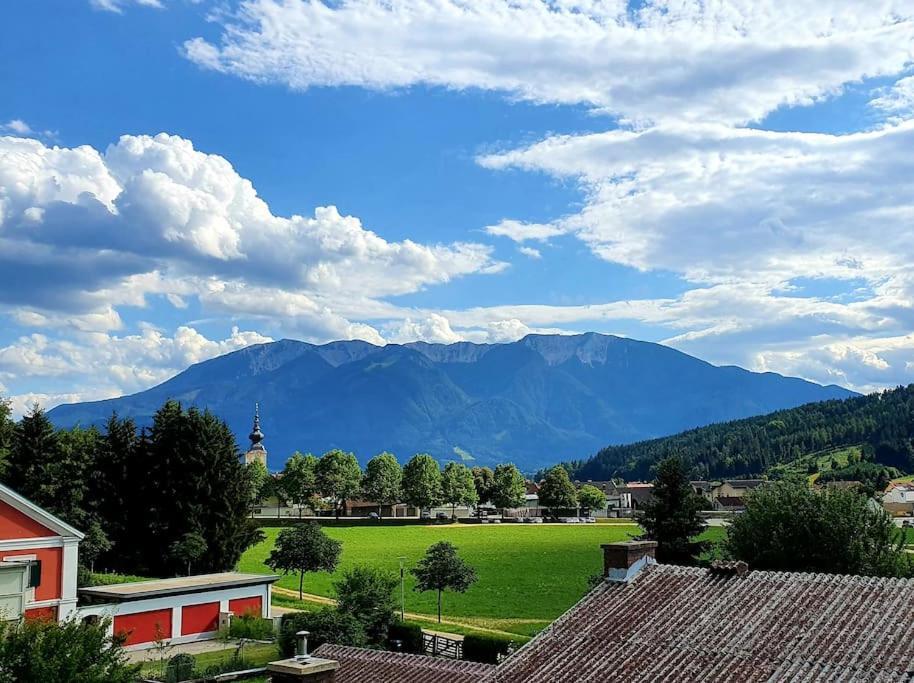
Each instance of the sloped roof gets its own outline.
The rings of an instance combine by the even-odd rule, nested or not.
[[[63,537],[75,538],[80,540],[84,538],[84,534],[73,527],[3,484],[0,484],[0,499],[4,502],[28,517]]]
[[[526,683],[685,680],[712,682],[747,681],[908,681],[914,671],[914,580],[756,571],[733,577],[703,569],[650,564],[628,583],[603,583],[500,666],[489,680],[499,683]]]
[[[316,657],[338,661],[339,665],[336,675],[336,683],[478,683],[488,677],[494,670],[494,666],[489,664],[395,652],[391,652],[328,644],[323,644],[311,653]]]
[[[734,508],[738,508],[745,507],[745,499],[737,496],[721,496],[716,499],[717,504],[723,507]]]

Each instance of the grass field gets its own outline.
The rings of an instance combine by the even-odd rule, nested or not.
[[[326,528],[326,532],[343,543],[342,557],[335,575],[323,572],[305,575],[305,592],[332,597],[334,576],[356,564],[370,564],[397,573],[399,569],[398,557],[404,556],[406,568],[414,566],[429,546],[442,539],[454,544],[463,558],[475,568],[479,580],[464,594],[447,593],[444,598],[444,614],[467,623],[527,635],[536,632],[570,607],[586,593],[588,577],[602,570],[602,553],[599,544],[627,539],[640,532],[639,527],[630,524],[522,526],[518,525],[471,525]],[[280,529],[266,528],[266,541],[246,551],[239,564],[239,571],[269,573],[264,563]],[[435,614],[435,594],[415,592],[413,577],[406,572],[406,611]],[[278,586],[298,590],[297,574],[281,577]]]
[[[334,598],[332,582],[349,567],[359,564],[369,564],[398,574],[402,555],[407,570],[415,565],[431,544],[443,540],[453,543],[462,557],[475,569],[479,579],[465,594],[446,593],[444,597],[444,618],[458,621],[469,627],[493,629],[526,636],[535,634],[579,600],[587,590],[587,578],[602,571],[603,555],[599,544],[627,540],[642,530],[633,523],[584,525],[471,525],[372,527],[326,527],[326,534],[343,542],[343,552],[336,573],[316,572],[305,576],[305,593]],[[265,528],[266,540],[250,549],[242,557],[237,570],[245,572],[270,573],[264,563],[280,529]],[[406,571],[406,612],[435,615],[435,594],[414,592],[412,575]],[[278,586],[298,591],[298,574],[281,577]],[[706,530],[703,538],[714,541],[723,537],[724,529],[717,527]],[[283,597],[276,602],[290,608],[303,603]],[[451,624],[446,630],[463,632]]]

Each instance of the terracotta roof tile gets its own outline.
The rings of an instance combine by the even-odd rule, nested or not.
[[[697,568],[655,565],[647,567],[629,584],[604,583],[498,668],[491,680],[500,683],[518,683],[630,681],[893,681],[910,680],[914,667],[914,580],[793,573],[750,572],[740,576],[727,576]]]
[[[317,648],[312,654],[317,657],[334,660],[340,663],[336,676],[336,683],[478,683],[487,678],[495,668],[489,664],[403,653],[391,652],[336,645],[324,644]]]

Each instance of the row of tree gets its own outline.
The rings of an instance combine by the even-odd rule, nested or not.
[[[249,465],[254,473],[249,479],[261,482],[254,488],[255,502],[272,495],[279,501],[287,501],[298,507],[320,510],[328,498],[337,518],[345,509],[347,500],[359,498],[377,503],[379,516],[384,507],[402,503],[424,509],[446,504],[452,506],[452,515],[458,506],[472,506],[482,503],[490,503],[499,508],[516,508],[524,505],[526,490],[524,477],[514,464],[500,464],[493,470],[487,467],[470,468],[459,462],[448,463],[442,470],[436,460],[427,454],[416,454],[402,468],[394,455],[384,452],[370,459],[363,472],[354,454],[332,449],[319,458],[309,454],[294,453],[277,477],[269,477],[261,465]]]
[[[79,428],[58,431],[38,407],[17,422],[11,421],[7,406],[0,402],[0,478],[10,487],[87,534],[80,548],[81,561],[90,569],[95,562],[114,571],[151,576],[165,576],[193,569],[199,572],[231,570],[244,550],[262,536],[247,516],[252,486],[249,471],[241,464],[234,436],[225,423],[210,413],[182,407],[178,402],[168,401],[156,412],[150,428],[139,430],[133,421],[112,416],[102,430]]]

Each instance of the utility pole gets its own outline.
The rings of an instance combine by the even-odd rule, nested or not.
[[[401,610],[401,622],[405,620],[405,596],[404,579],[405,575],[404,562],[406,558],[405,556],[398,557],[400,565]]]

